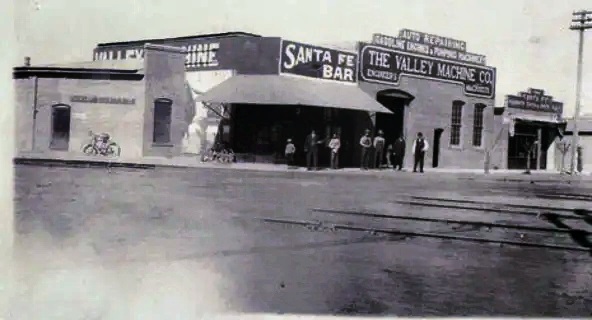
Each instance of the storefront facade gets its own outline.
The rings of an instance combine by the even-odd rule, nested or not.
[[[498,146],[495,151],[497,162],[500,166],[508,169],[533,170],[556,170],[556,154],[563,152],[557,144],[561,133],[565,127],[566,122],[562,119],[563,107],[562,103],[554,100],[552,96],[547,95],[544,90],[531,88],[516,95],[507,95],[505,99],[504,114],[500,116],[506,120],[507,126],[502,126]]]
[[[181,47],[189,50],[186,58],[187,84],[191,89],[195,106],[195,115],[184,142],[184,153],[195,154],[203,153],[216,142],[221,142],[233,149],[241,161],[282,163],[284,146],[288,138],[293,139],[297,149],[297,163],[304,164],[303,144],[307,134],[314,130],[327,141],[334,132],[342,135],[342,165],[359,165],[357,140],[365,128],[369,128],[368,110],[375,112],[390,112],[357,87],[358,65],[357,53],[321,47],[277,38],[238,33],[170,39],[148,40],[152,42]],[[147,41],[101,44],[95,49],[94,58],[99,60],[122,59],[142,59],[142,52],[134,49]],[[320,165],[328,165],[328,149],[321,148]]]
[[[462,41],[436,36],[420,32],[404,29],[397,37],[379,34],[374,35],[371,43],[359,42],[360,65],[359,84],[362,89],[394,113],[390,115],[378,115],[374,118],[375,130],[384,130],[388,144],[401,135],[405,138],[408,150],[405,162],[408,167],[413,165],[411,148],[417,133],[421,132],[431,145],[425,159],[427,167],[458,168],[468,169],[483,168],[485,153],[494,131],[494,108],[496,73],[495,68],[487,66],[484,56],[466,52],[466,44]]]
[[[55,156],[60,154],[84,155],[84,147],[92,141],[91,132],[95,134],[107,133],[118,146],[119,157],[123,159],[136,159],[147,156],[180,156],[183,136],[187,128],[187,92],[184,85],[184,51],[178,48],[152,45],[145,45],[146,57],[143,62],[111,63],[96,62],[75,64],[68,66],[27,66],[15,68],[13,74],[15,83],[17,136],[16,155],[30,152]]]

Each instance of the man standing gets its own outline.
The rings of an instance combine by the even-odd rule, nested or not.
[[[413,172],[417,172],[417,167],[419,164],[420,170],[420,172],[423,173],[424,161],[425,152],[427,151],[429,147],[428,142],[424,139],[423,135],[420,131],[417,135],[417,139],[414,141],[412,149],[413,149],[414,159],[414,167]]]
[[[292,144],[292,139],[287,139],[287,143],[285,149],[285,154],[287,161],[288,168],[289,168],[293,167],[294,163],[294,156],[296,149],[293,143]]]
[[[406,147],[405,142],[402,135],[394,142],[393,146],[394,162],[393,169],[396,170],[401,171],[403,166],[405,151]]]
[[[382,165],[384,149],[385,145],[385,140],[383,136],[383,131],[379,130],[378,134],[379,135],[374,138],[374,144],[373,142],[374,150],[374,157],[375,157],[373,165],[376,165],[376,162],[378,162],[377,169],[381,169]]]
[[[360,144],[362,148],[362,158],[361,169],[364,170],[368,170],[370,151],[370,149],[372,145],[371,139],[369,134],[370,130],[366,129],[365,132],[364,136],[360,139]]]
[[[340,146],[340,140],[337,134],[334,134],[332,139],[330,140],[329,145],[330,150],[331,154],[331,168],[333,169],[337,169],[338,167],[338,162],[339,154],[338,154]]]
[[[312,130],[310,134],[306,138],[304,146],[304,150],[307,155],[307,170],[312,170],[313,166],[316,171],[318,168],[318,145],[323,143],[320,139],[316,134],[315,130]]]

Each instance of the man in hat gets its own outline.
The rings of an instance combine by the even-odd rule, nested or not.
[[[360,144],[362,148],[362,158],[361,169],[364,170],[368,170],[370,153],[370,149],[372,145],[372,142],[370,136],[370,130],[366,129],[364,134],[360,140]]]
[[[429,147],[428,142],[424,138],[422,132],[419,132],[413,144],[412,148],[414,156],[414,167],[413,172],[417,172],[417,167],[419,164],[420,173],[423,173],[424,161],[425,153]]]
[[[376,166],[376,162],[378,162],[377,168],[381,170],[382,164],[385,145],[385,140],[383,136],[383,131],[379,129],[378,134],[379,135],[374,138],[373,147],[374,145],[374,161],[373,165]]]
[[[316,171],[318,168],[318,146],[324,142],[320,138],[316,133],[315,130],[311,130],[311,132],[306,138],[304,145],[304,150],[307,155],[307,170],[312,170],[313,166]]]
[[[406,147],[405,142],[403,136],[399,136],[399,137],[393,144],[393,151],[392,149],[394,161],[393,168],[395,170],[401,171],[403,166],[405,151]]]

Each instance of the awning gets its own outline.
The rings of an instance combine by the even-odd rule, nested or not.
[[[354,84],[345,84],[319,80],[278,75],[238,75],[232,77],[209,90],[197,99],[198,101],[220,103],[262,104],[283,105],[295,105],[329,107],[374,112],[393,113]]]
[[[543,123],[548,124],[565,124],[566,122],[565,120],[561,120],[557,118],[559,117],[553,116],[544,116],[534,115],[522,114],[518,115],[514,114],[509,116],[512,120],[517,120],[535,122]]]

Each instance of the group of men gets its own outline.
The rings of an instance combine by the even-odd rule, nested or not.
[[[386,157],[388,167],[401,171],[403,167],[406,145],[405,139],[401,136],[393,143],[387,146],[383,131],[379,130],[377,135],[372,139],[368,128],[359,141],[362,156],[361,163],[361,170],[369,170],[370,167],[379,169],[383,168],[383,161]],[[313,129],[304,142],[304,151],[306,154],[307,170],[318,169],[318,157],[319,147],[325,143],[325,140],[320,138]],[[430,147],[420,131],[413,143],[412,150],[414,157],[414,167],[413,172],[417,172],[419,166],[419,172],[423,173],[425,153]],[[341,142],[337,134],[334,134],[327,145],[330,150],[330,165],[331,169],[337,169],[339,161],[339,151],[341,147]],[[291,139],[288,139],[285,150],[285,154],[289,168],[294,165],[294,156],[296,149]],[[372,166],[369,165],[372,158]]]

